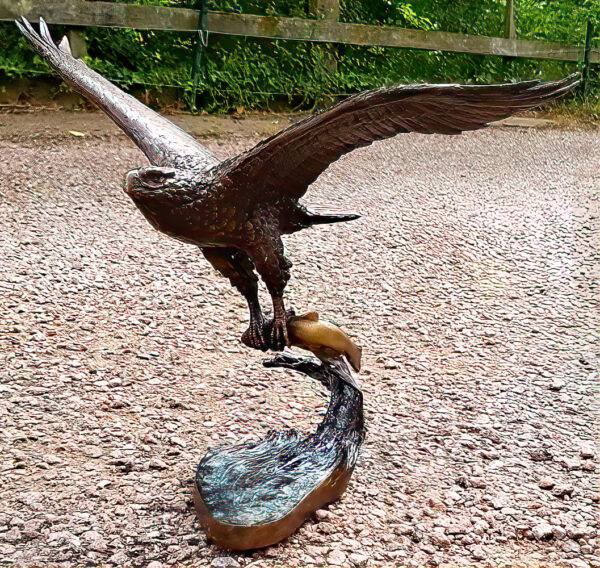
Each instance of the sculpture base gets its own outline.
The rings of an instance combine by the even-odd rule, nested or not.
[[[329,387],[332,394],[327,412],[315,434],[302,436],[293,430],[281,432],[270,431],[263,440],[209,449],[197,468],[193,494],[197,514],[210,539],[217,545],[234,550],[245,550],[272,545],[290,536],[314,511],[339,498],[346,489],[357,459],[359,448],[364,438],[362,395],[343,360],[321,363],[312,358],[300,358],[286,353],[278,355],[264,365],[292,368],[313,377]]]
[[[233,524],[237,517],[244,518],[252,517],[255,507],[251,506],[247,509],[236,508],[235,500],[228,502],[225,507],[235,512],[226,523],[215,515],[221,512],[209,509],[202,497],[201,491],[195,483],[193,495],[196,512],[210,540],[219,546],[233,550],[245,550],[265,547],[280,542],[292,534],[315,511],[336,500],[344,493],[352,473],[351,469],[341,467],[335,470],[295,505],[289,513],[274,519],[262,519],[258,516],[248,524]],[[270,492],[265,494],[255,493],[256,501],[272,500],[283,504],[289,497],[284,489],[280,494]]]

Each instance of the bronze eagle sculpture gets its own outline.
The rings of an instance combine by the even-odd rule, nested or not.
[[[479,129],[519,111],[532,108],[565,94],[579,82],[575,75],[553,82],[528,81],[511,84],[487,85],[406,85],[367,91],[351,96],[319,113],[299,121],[240,155],[221,162],[207,149],[190,135],[111,83],[72,55],[66,37],[55,46],[45,22],[40,18],[39,35],[24,17],[16,24],[35,51],[74,89],[105,112],[145,154],[151,165],[126,172],[124,189],[152,226],[178,240],[198,246],[208,260],[247,299],[251,322],[241,338],[246,345],[263,350],[282,350],[288,342],[284,291],[289,278],[291,265],[285,256],[281,237],[316,224],[353,220],[359,215],[310,209],[298,202],[308,188],[329,165],[351,150],[407,132],[453,134]],[[273,320],[263,318],[258,296],[258,272],[273,299]]]

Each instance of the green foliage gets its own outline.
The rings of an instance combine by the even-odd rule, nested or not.
[[[198,107],[210,111],[229,111],[241,107],[249,109],[292,107],[309,107],[345,93],[405,82],[490,82],[528,78],[556,78],[574,70],[576,64],[550,61],[506,58],[401,49],[344,45],[329,45],[300,41],[288,41],[211,35],[203,56],[202,74],[197,99]],[[88,64],[113,81],[128,89],[144,88],[158,90],[165,86],[175,87],[181,101],[189,97],[192,87],[192,68],[196,46],[196,34],[97,28],[87,28],[85,32],[88,45]],[[347,22],[398,26],[415,29],[498,36],[503,34],[504,0],[462,0],[456,3],[445,0],[341,0],[341,20]],[[515,0],[517,36],[526,39],[582,44],[588,19],[600,30],[600,0]],[[49,68],[31,51],[12,23],[1,23],[0,28],[0,72],[10,77],[50,74]],[[308,17],[309,0],[208,0],[209,9],[219,11],[297,17]],[[200,8],[200,0],[125,0],[131,3]],[[57,26],[52,29],[57,38],[67,30]],[[596,84],[591,96],[595,102],[600,90]]]

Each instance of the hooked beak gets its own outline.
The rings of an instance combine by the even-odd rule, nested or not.
[[[127,195],[132,196],[135,192],[141,185],[139,175],[139,169],[129,171],[125,174],[124,183],[124,190]]]

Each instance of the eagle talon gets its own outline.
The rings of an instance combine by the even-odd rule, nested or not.
[[[272,320],[268,320],[253,318],[250,323],[248,329],[242,334],[241,339],[242,343],[248,347],[265,352],[270,349],[274,351],[282,351],[285,347],[289,345],[287,330],[287,323],[291,318],[295,317],[295,312],[292,308],[285,311],[285,321]]]
[[[276,319],[270,324],[269,341],[269,348],[274,351],[282,351],[288,344],[287,326],[285,320],[280,320]]]
[[[269,348],[265,334],[265,323],[261,320],[253,319],[250,324],[247,330],[242,334],[241,339],[242,343],[248,347],[266,352]]]

